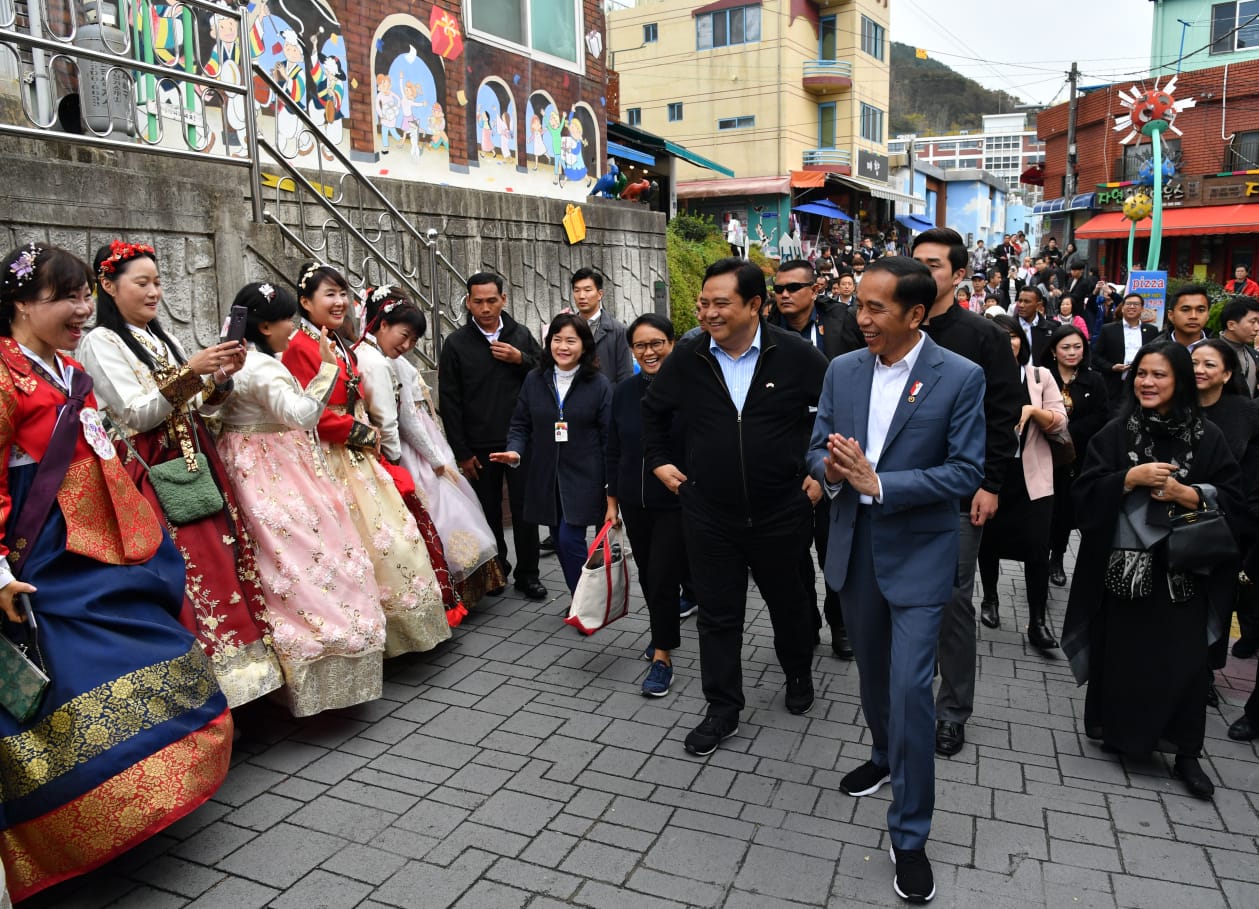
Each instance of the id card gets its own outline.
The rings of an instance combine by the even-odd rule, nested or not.
[[[554,425],[554,438],[557,443],[568,442],[568,425],[566,421],[557,421]]]

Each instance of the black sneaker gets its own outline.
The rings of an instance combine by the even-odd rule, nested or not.
[[[840,787],[843,792],[851,796],[862,796],[874,794],[890,779],[890,769],[876,764],[871,761],[867,762],[845,775],[841,781]]]
[[[719,718],[708,716],[693,730],[685,737],[684,746],[687,752],[699,756],[706,756],[713,753],[721,742],[736,734],[739,728],[736,720],[724,720]]]
[[[785,705],[790,713],[794,715],[800,715],[807,714],[812,708],[814,701],[814,691],[812,681],[809,675],[788,678],[786,685]]]
[[[912,903],[927,903],[935,896],[935,888],[932,870],[924,849],[902,850],[892,846],[889,851],[895,867],[894,889],[898,896]]]
[[[545,538],[539,541],[539,551],[546,553],[555,553],[556,549],[556,545],[552,535],[548,534]]]

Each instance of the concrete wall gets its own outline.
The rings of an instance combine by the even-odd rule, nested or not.
[[[6,250],[36,238],[61,245],[90,260],[96,248],[116,237],[148,242],[156,247],[163,276],[165,301],[161,317],[180,339],[195,348],[214,343],[230,300],[242,284],[254,280],[295,280],[301,254],[284,244],[275,226],[255,224],[251,219],[247,170],[207,161],[190,161],[143,153],[94,149],[57,140],[45,141],[0,137],[0,185],[5,186],[0,214],[0,247]],[[509,310],[533,330],[569,302],[569,275],[584,264],[600,268],[607,276],[605,306],[625,322],[653,307],[653,283],[667,280],[663,215],[626,203],[592,200],[583,206],[588,229],[587,240],[570,248],[563,236],[564,201],[409,183],[376,181],[401,211],[423,232],[432,226],[441,232],[440,248],[464,275],[483,269],[500,271],[509,281]],[[438,298],[452,314],[461,317],[464,288],[447,275],[438,281]]]

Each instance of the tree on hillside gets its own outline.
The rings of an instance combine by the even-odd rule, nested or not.
[[[989,90],[938,61],[918,59],[913,46],[891,41],[890,77],[891,87],[889,122],[889,134],[939,134],[965,129],[978,129],[982,127],[982,116],[986,114],[1010,112],[1023,102],[1006,92]]]

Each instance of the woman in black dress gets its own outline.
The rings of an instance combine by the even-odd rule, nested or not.
[[[1242,545],[1241,551],[1246,554],[1253,549],[1256,541],[1254,516],[1259,505],[1259,406],[1248,396],[1235,351],[1222,339],[1210,339],[1197,346],[1192,353],[1198,399],[1204,417],[1219,428],[1241,469],[1247,505],[1244,524],[1237,528]],[[1227,661],[1228,636],[1224,635],[1210,646],[1208,665],[1212,672],[1223,668]],[[1247,600],[1254,600],[1256,593],[1248,575],[1245,584],[1238,584],[1236,608],[1240,612]],[[1218,694],[1212,680],[1207,693],[1207,706],[1218,707]]]
[[[1160,748],[1175,753],[1174,772],[1196,797],[1211,798],[1215,788],[1198,763],[1205,732],[1208,645],[1226,631],[1223,618],[1232,602],[1237,567],[1224,564],[1204,573],[1168,570],[1167,557],[1168,515],[1173,508],[1194,509],[1213,491],[1219,507],[1227,516],[1239,515],[1244,505],[1241,473],[1221,430],[1201,416],[1190,354],[1175,341],[1155,340],[1138,350],[1125,381],[1124,415],[1109,422],[1094,438],[1073,489],[1082,536],[1063,632],[1063,645],[1078,683],[1087,685],[1084,718],[1085,733],[1113,751],[1144,756]]]
[[[1064,558],[1071,531],[1077,527],[1071,492],[1071,488],[1092,438],[1108,420],[1109,404],[1104,377],[1089,366],[1089,340],[1075,325],[1064,325],[1055,331],[1042,357],[1041,365],[1046,367],[1060,389],[1068,418],[1068,427],[1076,457],[1074,463],[1054,467],[1054,503],[1050,534],[1050,582],[1059,587],[1066,585]]]

